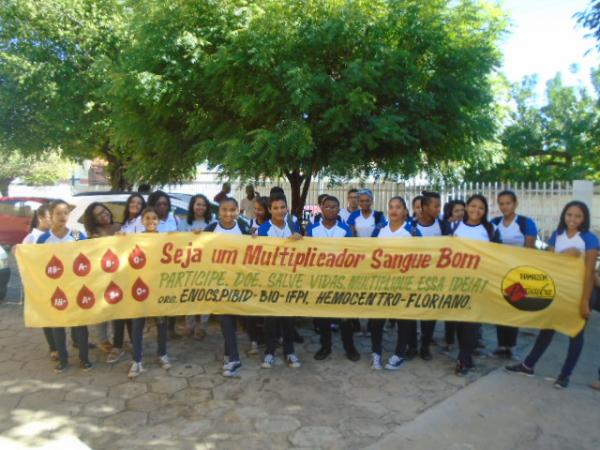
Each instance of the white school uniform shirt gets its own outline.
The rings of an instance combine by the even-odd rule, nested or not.
[[[161,220],[157,229],[158,232],[168,232],[177,231],[178,229],[179,220],[172,214],[174,213],[169,213],[169,214],[165,220]]]
[[[348,210],[348,208],[346,207],[340,210],[339,214],[341,218],[344,223],[347,223],[349,217],[352,213],[353,211]]]
[[[25,244],[33,244],[37,243],[38,240],[41,235],[45,233],[45,232],[37,228],[35,228],[23,239],[22,243]]]
[[[259,227],[257,233],[258,236],[264,236],[286,238],[290,237],[294,233],[300,233],[299,226],[297,222],[292,223],[293,230],[289,227],[288,220],[284,220],[284,224],[283,228],[279,228],[279,227],[273,224],[270,219]]]
[[[392,237],[396,238],[413,237],[412,228],[412,224],[406,221],[400,228],[395,231],[392,231],[389,223],[384,227],[380,229],[375,229],[373,233],[373,237],[385,238]],[[414,237],[421,237],[422,235],[418,228],[415,228],[415,232]]]
[[[137,217],[128,221],[121,226],[121,231],[125,233],[140,233],[145,231],[145,227],[142,223],[142,220],[141,215]]]
[[[43,244],[44,243],[57,243],[74,242],[78,240],[84,240],[88,238],[84,233],[80,232],[74,232],[69,229],[66,235],[62,237],[59,237],[53,234],[50,230],[44,233],[38,238],[37,243]],[[75,235],[78,235],[78,239],[76,239]]]
[[[221,226],[220,222],[217,223],[214,230],[215,233],[230,234],[234,234],[239,235],[243,234],[241,230],[237,221],[236,220],[234,227],[228,229]]]
[[[347,224],[354,227],[356,231],[356,237],[371,237],[376,226],[375,221],[375,212],[376,211],[372,210],[370,216],[366,218],[363,215],[360,209],[355,211],[350,215],[348,219]]]
[[[522,233],[517,219],[521,216],[516,215],[513,221],[507,226],[504,225],[504,221],[502,217],[494,219],[493,223],[495,223],[503,244],[523,247],[525,244],[526,237],[537,237],[537,228],[532,219],[526,217],[525,224],[525,234]]]
[[[487,242],[491,242],[486,228],[482,224],[476,225],[469,225],[462,221],[458,222],[458,226],[454,230],[453,235],[455,236],[468,238]]]
[[[308,237],[336,238],[343,237],[352,237],[352,232],[350,228],[344,223],[338,220],[333,227],[329,228],[325,227],[321,221],[320,221],[308,227],[307,234]]]
[[[443,235],[441,226],[440,221],[436,219],[431,225],[427,226],[422,224],[418,221],[416,222],[416,226],[419,231],[423,237],[430,237],[441,236]]]
[[[558,253],[562,252],[570,248],[574,248],[580,251],[583,256],[587,250],[600,249],[600,245],[597,237],[592,233],[588,231],[584,232],[578,232],[570,238],[567,235],[566,230],[558,234],[558,231],[554,231],[548,243],[550,246],[554,247],[554,251]]]
[[[181,220],[178,225],[178,231],[184,232],[188,232],[200,230],[204,230],[212,221],[207,223],[204,219],[200,220],[194,220],[190,225],[187,220]]]

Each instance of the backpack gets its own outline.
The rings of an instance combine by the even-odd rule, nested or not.
[[[249,225],[243,220],[239,218],[237,220],[237,224],[242,234],[247,235],[251,234],[251,230]],[[216,221],[211,223],[203,230],[206,232],[214,232],[216,228],[216,227],[219,223],[220,222]]]

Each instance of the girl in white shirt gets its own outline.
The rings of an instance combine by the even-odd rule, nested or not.
[[[488,221],[488,213],[489,211],[487,199],[481,194],[474,194],[467,200],[464,219],[453,227],[452,235],[467,238],[474,239],[486,242],[500,242],[497,231],[493,225]],[[459,344],[459,352],[455,372],[458,375],[466,375],[470,369],[474,366],[472,357],[477,344],[478,334],[480,328],[480,324],[469,322],[456,322]]]
[[[373,201],[373,194],[371,190],[367,189],[361,189],[359,192],[359,209],[350,214],[347,223],[352,230],[355,237],[371,237],[375,229],[385,226],[386,223],[384,214],[380,211],[375,211],[372,209]]]
[[[145,231],[141,221],[141,213],[146,207],[146,202],[142,195],[138,193],[133,193],[128,198],[125,205],[124,215],[121,230],[124,233],[140,233]]]

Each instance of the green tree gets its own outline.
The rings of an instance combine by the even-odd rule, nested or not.
[[[4,196],[8,195],[8,188],[11,182],[18,178],[22,179],[26,183],[30,185],[45,185],[54,184],[59,181],[67,179],[71,175],[73,168],[73,164],[63,159],[59,153],[48,151],[41,155],[31,156],[27,156],[15,151],[10,152],[0,149],[0,154],[3,160],[0,166],[0,194]]]
[[[124,53],[120,71],[113,76],[112,101],[116,141],[131,148],[131,171],[149,175],[152,182],[163,182],[187,176],[197,163],[205,160],[232,176],[285,176],[292,186],[292,205],[296,214],[302,209],[311,179],[318,173],[344,175],[377,171],[407,177],[423,169],[431,171],[452,167],[452,162],[473,159],[480,143],[492,135],[494,126],[490,74],[499,65],[500,55],[497,44],[506,24],[501,12],[487,3],[474,1],[421,0],[301,0],[221,1],[217,9],[211,1],[192,2],[151,0],[137,10],[132,29],[134,45]]]
[[[16,149],[27,155],[42,155],[50,148],[60,148],[68,158],[83,159],[99,156],[108,161],[112,185],[116,188],[126,188],[131,184],[121,176],[129,159],[125,148],[114,143],[111,137],[111,105],[107,102],[105,94],[112,64],[117,59],[125,38],[127,29],[127,8],[123,0],[0,0],[0,141],[5,147]]]
[[[501,161],[485,170],[470,170],[465,178],[473,180],[540,181],[585,179],[600,180],[600,136],[599,131],[600,110],[596,99],[582,87],[565,86],[559,74],[553,79],[548,81],[546,91],[546,103],[542,106],[538,106],[538,100],[535,95],[537,80],[535,76],[524,78],[521,83],[514,85],[512,95],[514,106],[507,124],[500,136],[501,152]],[[600,80],[599,72],[594,72],[593,78],[597,87]]]
[[[600,0],[591,0],[589,4],[585,11],[582,11],[575,14],[575,19],[576,17],[578,23],[584,27],[589,29],[591,33],[590,33],[589,37],[593,38],[597,41],[596,46],[600,50]]]

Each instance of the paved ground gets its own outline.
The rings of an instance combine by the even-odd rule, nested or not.
[[[127,380],[128,359],[113,366],[104,363],[105,355],[96,350],[91,353],[96,367],[88,373],[79,372],[72,353],[72,368],[64,374],[54,375],[41,330],[23,328],[21,305],[10,301],[0,305],[0,448],[90,448],[99,449],[139,448],[152,449],[266,449],[294,448],[353,449],[363,448],[408,449],[450,448],[457,449],[561,449],[600,448],[598,421],[600,394],[586,386],[594,380],[600,359],[600,317],[596,312],[588,330],[587,344],[570,389],[558,392],[542,377],[555,375],[564,356],[566,338],[558,339],[538,368],[539,376],[533,379],[508,375],[497,369],[505,363],[491,358],[478,360],[478,370],[466,379],[454,376],[452,359],[435,351],[433,362],[412,361],[399,372],[373,372],[368,368],[369,338],[355,337],[364,359],[354,364],[346,360],[339,349],[327,361],[317,362],[312,359],[318,340],[308,323],[300,330],[307,340],[297,351],[305,365],[296,371],[280,364],[270,371],[259,368],[259,357],[246,357],[240,378],[224,379],[220,374],[222,340],[217,325],[211,325],[208,338],[201,342],[187,340],[168,344],[174,363],[170,372],[163,372],[152,360],[155,353],[154,330],[146,338],[145,358],[147,371],[135,381]],[[532,335],[524,332],[519,338],[523,350],[529,347]],[[485,335],[490,347],[494,344],[494,329],[486,326]],[[391,332],[385,335],[387,355],[393,346]],[[240,348],[247,348],[247,338],[240,332]]]

